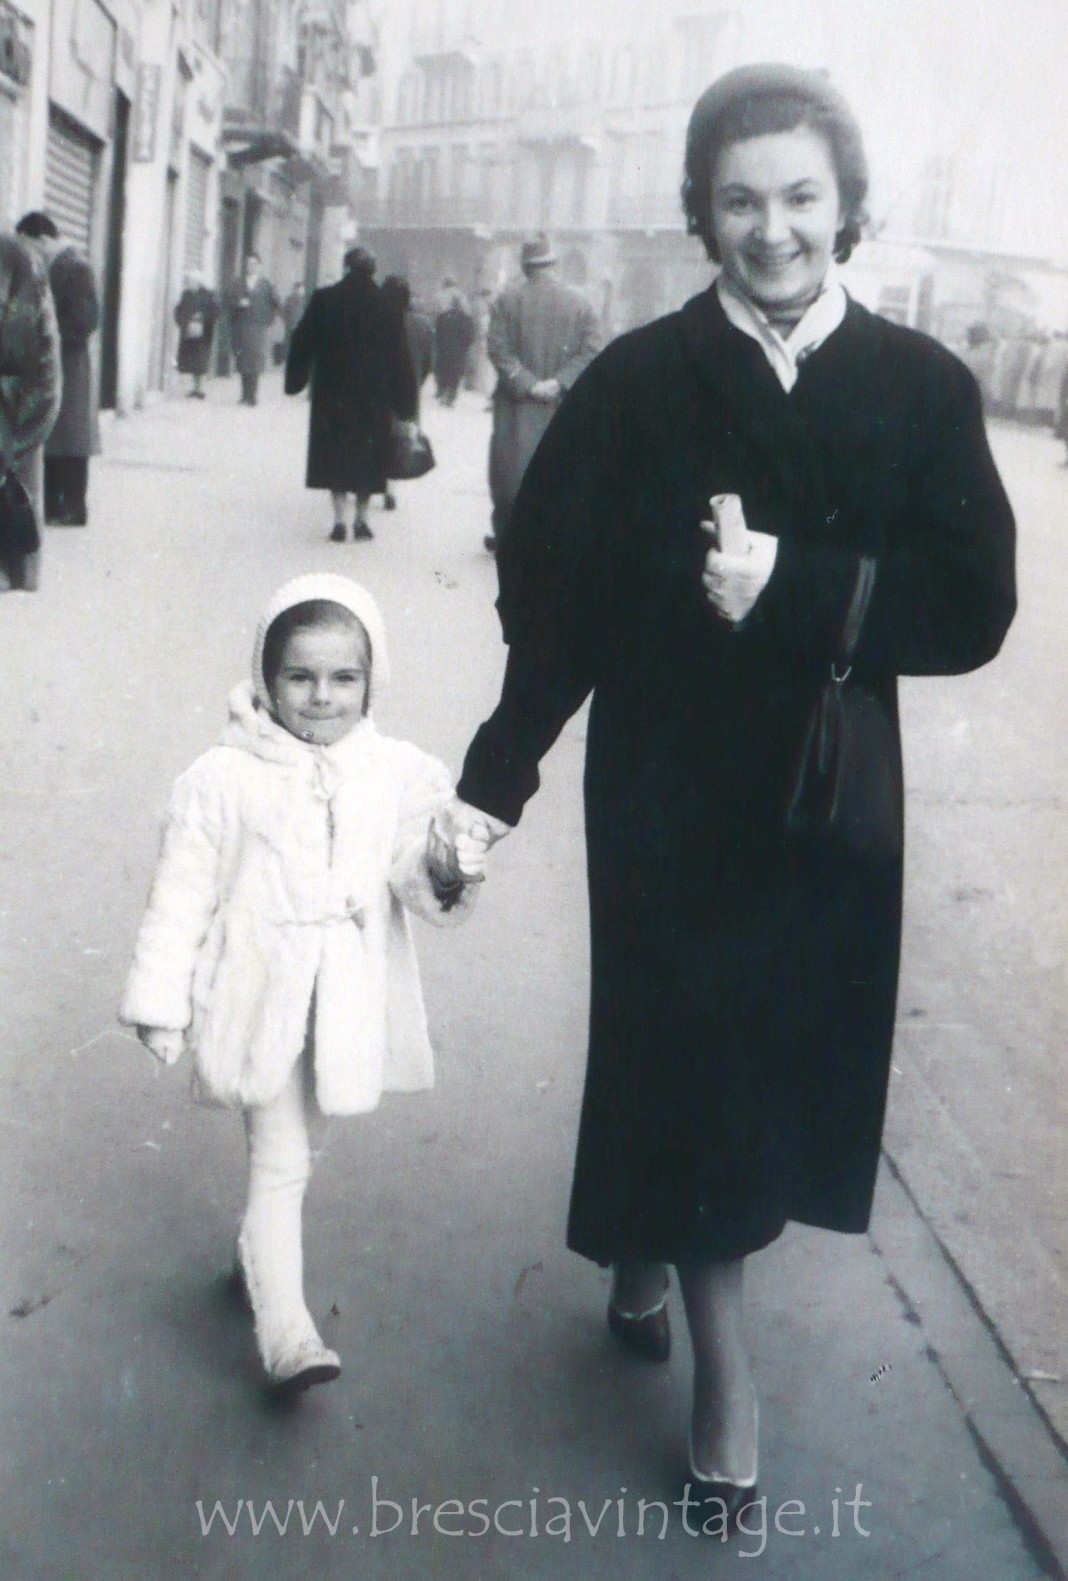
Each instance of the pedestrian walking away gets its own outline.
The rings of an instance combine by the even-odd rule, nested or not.
[[[270,325],[282,310],[273,287],[262,271],[261,262],[257,254],[253,252],[247,255],[242,279],[231,291],[229,301],[230,333],[236,364],[241,380],[241,404],[257,405],[259,380],[266,364],[267,338]]]
[[[219,303],[215,293],[206,286],[200,271],[190,271],[186,277],[186,285],[173,314],[179,331],[177,362],[178,373],[191,376],[191,387],[187,394],[192,398],[204,399],[203,380],[209,373],[216,324],[219,316]]]
[[[412,309],[410,285],[403,276],[389,275],[382,283],[381,290],[382,302],[388,313],[402,323],[411,361],[416,390],[414,420],[418,425],[421,415],[421,396],[423,387],[433,368],[434,340],[433,328],[426,318]],[[388,481],[383,497],[385,510],[396,509],[396,497]]]
[[[293,331],[302,316],[306,303],[305,289],[302,281],[295,281],[281,307],[283,338],[274,347],[274,357],[276,364],[283,365],[287,356]]]
[[[580,292],[554,279],[555,255],[546,236],[540,233],[524,242],[521,251],[522,283],[505,289],[492,305],[486,349],[498,376],[493,399],[493,424],[489,461],[489,480],[493,511],[493,531],[483,540],[492,553],[506,528],[525,470],[562,399],[597,352],[600,334],[592,307]]]
[[[449,407],[454,404],[467,364],[468,352],[476,337],[476,324],[462,294],[451,279],[445,279],[442,296],[443,304],[436,317],[434,327],[434,368],[438,400]]]
[[[331,491],[334,519],[330,538],[343,543],[351,526],[353,539],[370,539],[373,535],[366,516],[370,496],[385,493],[394,421],[414,424],[418,394],[403,314],[390,309],[374,280],[375,260],[364,248],[354,247],[345,254],[343,279],[314,293],[293,335],[285,372],[285,391],[295,395],[311,385],[306,487]]]
[[[236,1277],[254,1317],[256,1342],[269,1383],[290,1392],[337,1378],[341,1360],[323,1341],[304,1299],[301,1212],[315,1145],[326,1117],[374,1111],[384,1091],[417,1092],[433,1085],[433,1057],[407,912],[440,925],[457,924],[470,912],[483,871],[485,839],[455,849],[439,840],[430,822],[452,793],[443,765],[408,743],[379,735],[370,715],[389,678],[381,612],[364,588],[337,575],[308,575],[287,584],[271,599],[256,632],[251,681],[234,689],[222,741],[199,758],[175,786],[160,860],[120,1013],[158,1059],[171,1065],[187,1047],[194,1053],[197,1090],[210,1100],[242,1110],[248,1147],[248,1200],[237,1243]]]
[[[42,448],[59,410],[62,378],[59,333],[45,266],[39,254],[18,236],[0,234],[0,364],[5,372],[0,384],[0,592],[11,589],[34,590],[38,586],[40,558],[39,524],[43,508]]]
[[[44,520],[56,526],[81,527],[88,524],[87,495],[90,457],[100,451],[99,423],[88,341],[99,325],[99,306],[92,266],[73,245],[63,240],[53,219],[41,210],[26,214],[15,228],[39,250],[47,269],[60,336],[62,368],[62,397],[59,412],[45,445],[44,470]]]
[[[929,338],[876,316],[848,298],[834,271],[860,240],[868,184],[863,144],[853,113],[823,73],[772,65],[732,70],[700,96],[688,125],[684,202],[689,225],[720,270],[715,284],[675,312],[614,341],[578,381],[531,459],[498,553],[499,609],[509,653],[499,705],[471,742],[449,819],[458,832],[500,835],[539,787],[538,762],[591,692],[585,778],[592,967],[589,1050],[568,1225],[569,1247],[614,1271],[608,1326],[633,1354],[659,1361],[669,1353],[668,1265],[675,1264],[694,1353],[689,1477],[731,1517],[756,1494],[759,1414],[743,1319],[743,1260],[777,1238],[789,1220],[857,1235],[870,1223],[894,1028],[901,927],[903,798],[896,677],[969,672],[996,656],[1015,612],[1014,520],[987,444],[978,385],[961,362]],[[839,708],[837,803],[801,796],[826,790],[806,749],[819,708]]]
[[[419,421],[422,389],[433,368],[434,350],[434,333],[432,325],[425,315],[413,309],[409,282],[403,276],[389,275],[382,283],[381,292],[384,305],[403,322],[411,359],[416,389],[415,421]]]

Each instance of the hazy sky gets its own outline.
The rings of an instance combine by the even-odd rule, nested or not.
[[[739,15],[741,57],[788,60],[829,67],[853,103],[864,127],[872,165],[874,213],[892,215],[897,200],[913,192],[922,165],[933,154],[956,156],[979,203],[985,187],[998,182],[1001,214],[1011,213],[1011,232],[1020,250],[1068,257],[1068,0],[741,0],[723,3]],[[481,0],[492,28],[547,40],[564,33],[597,34],[607,41],[676,14],[717,9],[709,0]]]

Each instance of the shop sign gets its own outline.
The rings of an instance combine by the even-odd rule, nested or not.
[[[156,137],[161,87],[162,69],[160,65],[141,63],[137,70],[136,92],[131,141],[131,159],[135,162],[152,162],[155,157]]]
[[[53,102],[102,140],[110,134],[116,46],[116,25],[97,0],[55,0],[53,11],[53,45],[51,53],[50,95]]]

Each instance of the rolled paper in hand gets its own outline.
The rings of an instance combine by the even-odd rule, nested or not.
[[[740,497],[734,494],[722,494],[711,497],[709,502],[713,520],[717,528],[718,547],[722,553],[732,555],[745,555],[749,550],[748,533]]]

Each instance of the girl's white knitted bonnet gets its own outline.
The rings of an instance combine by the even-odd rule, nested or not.
[[[271,709],[271,701],[263,672],[263,656],[266,633],[273,622],[286,610],[305,602],[324,600],[338,604],[357,618],[367,633],[371,651],[371,673],[368,679],[368,710],[380,698],[389,681],[389,663],[383,619],[378,605],[367,590],[350,579],[334,573],[310,573],[293,579],[277,591],[270,600],[257,626],[252,663],[252,678],[256,698],[266,708]]]

